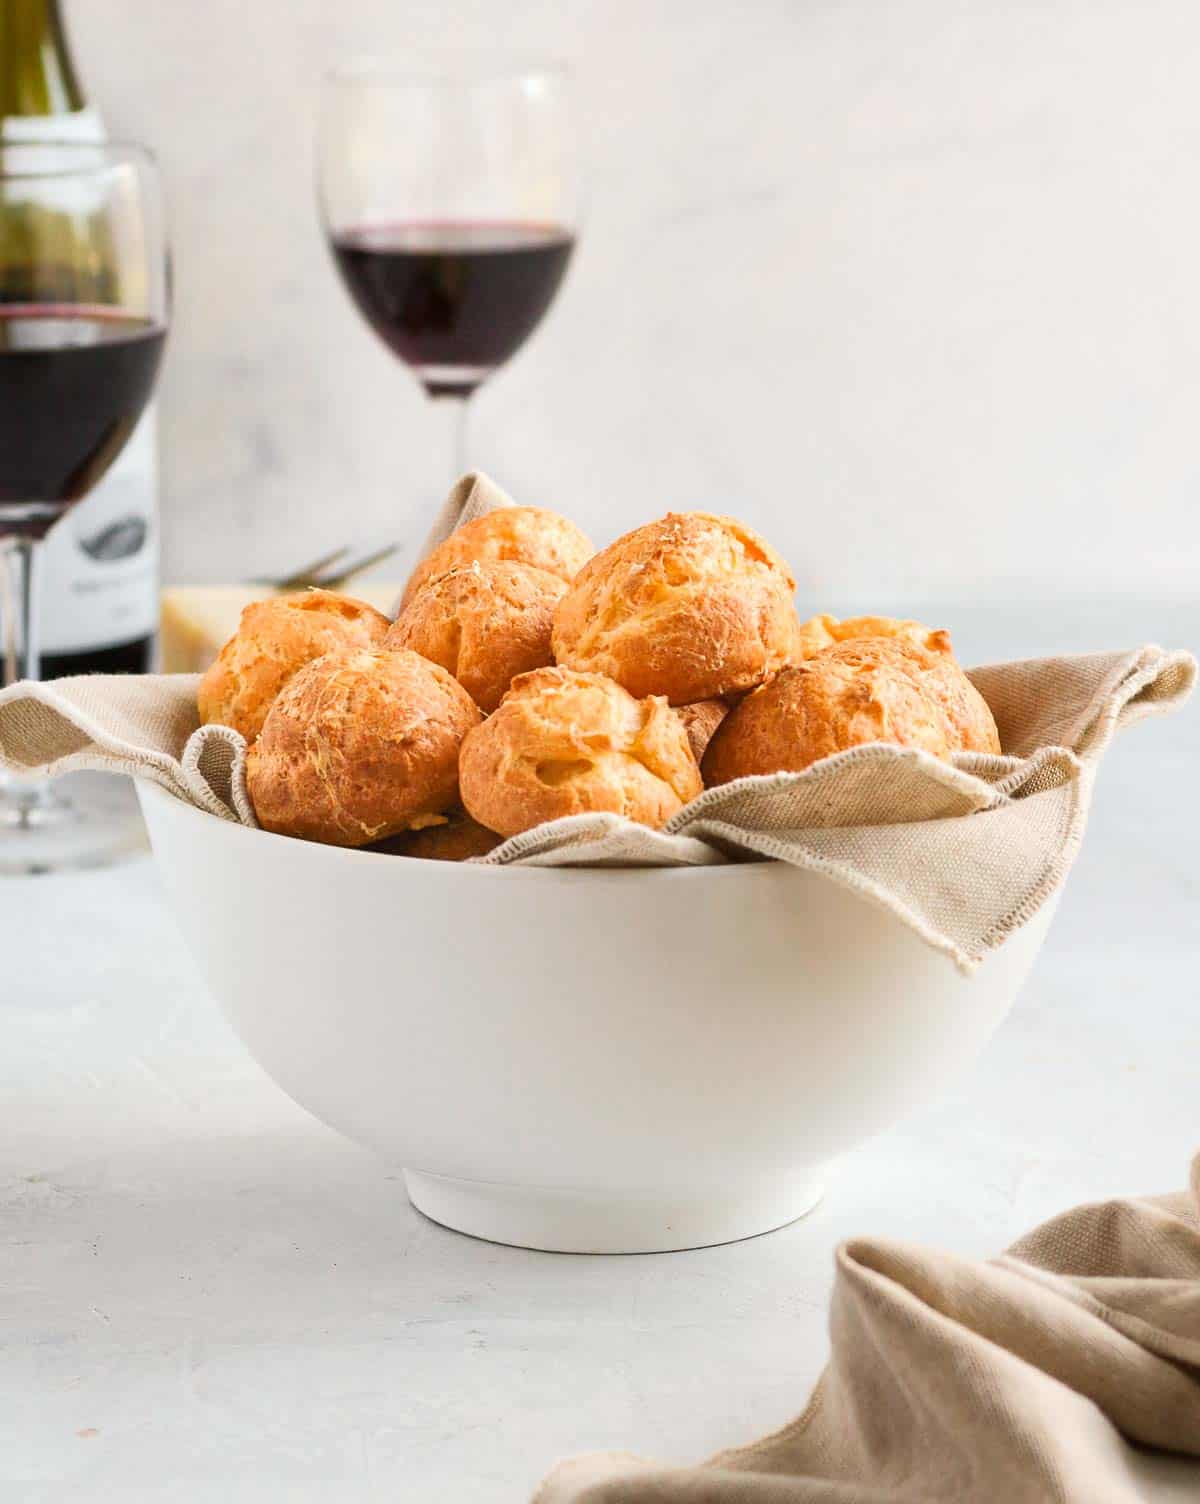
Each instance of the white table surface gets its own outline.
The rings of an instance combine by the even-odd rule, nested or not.
[[[5,881],[0,891],[0,1121],[0,1475],[4,1499],[385,1500],[519,1501],[557,1456],[606,1447],[686,1462],[775,1426],[799,1410],[826,1354],[826,1309],[834,1244],[860,1232],[924,1240],[982,1256],[1043,1217],[1081,1199],[1182,1187],[1190,1152],[1200,1146],[1197,803],[1180,799],[1179,782],[1200,770],[1200,707],[1132,730],[1115,746],[1103,771],[1090,830],[1042,958],[1008,1022],[951,1095],[845,1159],[816,1212],[792,1227],[741,1244],[682,1254],[608,1258],[536,1254],[474,1241],[429,1223],[408,1206],[398,1174],[306,1116],[244,1054],[195,974],[146,858],[107,872]],[[1060,605],[1008,613],[943,609],[966,661],[1157,640],[1173,646],[1200,644],[1200,612],[1157,604]]]

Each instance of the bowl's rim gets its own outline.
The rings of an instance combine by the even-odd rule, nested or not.
[[[756,861],[727,861],[708,864],[652,867],[489,865],[470,861],[450,862],[428,858],[400,857],[395,853],[343,847],[282,835],[221,818],[184,800],[152,779],[136,778],[139,797],[169,809],[173,816],[200,821],[215,839],[253,839],[287,844],[297,861],[385,862],[400,872],[418,863],[425,877],[436,871],[449,877],[466,872],[507,879],[592,881],[641,880],[687,882],[709,877],[718,880],[740,875],[795,869],[766,857]]]

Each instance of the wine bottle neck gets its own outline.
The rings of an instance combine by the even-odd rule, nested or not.
[[[0,0],[0,123],[6,117],[48,117],[79,112],[87,105],[71,58],[58,0]]]

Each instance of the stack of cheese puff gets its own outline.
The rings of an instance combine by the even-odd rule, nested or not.
[[[483,854],[504,838],[558,817],[604,810],[659,827],[703,789],[747,775],[799,769],[854,745],[888,740],[945,758],[957,750],[1000,751],[990,709],[955,661],[947,634],[886,617],[798,620],[790,568],[762,538],[733,518],[697,512],[672,514],[629,533],[599,553],[573,523],[551,511],[517,506],[494,511],[461,527],[424,560],[408,585],[395,622],[360,601],[320,590],[253,603],[199,686],[200,719],[233,726],[247,738],[247,785],[259,822],[270,831],[354,848],[380,842],[414,856],[459,860]]]

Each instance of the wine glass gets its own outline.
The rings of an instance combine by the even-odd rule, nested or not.
[[[3,682],[39,678],[38,583],[42,541],[73,504],[85,497],[122,449],[151,394],[164,345],[168,310],[168,274],[163,204],[157,169],[147,151],[132,145],[25,141],[0,144],[0,563],[3,567]],[[0,783],[0,871],[35,871],[102,863],[130,844],[129,816],[106,797],[69,801],[52,785],[4,779]]]
[[[446,413],[453,481],[468,468],[465,451],[467,402],[480,384],[519,349],[541,320],[559,288],[574,248],[580,212],[578,170],[569,74],[557,64],[507,63],[492,56],[443,55],[428,66],[372,59],[337,68],[325,80],[318,136],[318,193],[325,230],[342,279],[366,320],[392,351],[411,367],[436,407]]]

